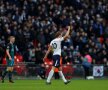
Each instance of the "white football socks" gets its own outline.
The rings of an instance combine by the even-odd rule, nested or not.
[[[47,80],[47,82],[51,82],[50,81],[54,73],[54,70],[51,70],[49,73]],[[59,71],[59,74],[64,82],[68,82],[67,81],[64,76],[62,72],[63,71]]]
[[[62,72],[63,71],[59,71],[59,74],[64,82],[68,82],[67,81],[64,76]]]
[[[47,82],[51,82],[50,81],[54,73],[54,70],[51,70],[49,73],[47,80]]]

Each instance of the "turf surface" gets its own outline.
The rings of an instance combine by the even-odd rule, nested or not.
[[[108,90],[108,80],[71,80],[71,83],[67,84],[69,85],[64,85],[64,83],[60,80],[52,80],[52,84],[50,85],[46,85],[44,80],[15,80],[15,83],[11,84],[13,83],[8,83],[8,81],[5,81],[5,83],[0,83],[0,90]]]

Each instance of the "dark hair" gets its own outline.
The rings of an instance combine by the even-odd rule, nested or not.
[[[59,36],[59,34],[60,36],[62,32],[60,31],[58,31],[57,33],[56,31],[55,38]]]

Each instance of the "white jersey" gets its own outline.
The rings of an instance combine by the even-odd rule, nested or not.
[[[53,51],[53,55],[60,55],[61,57],[61,42],[65,39],[62,37],[60,38],[55,38],[55,39],[51,41],[50,46],[52,47]]]

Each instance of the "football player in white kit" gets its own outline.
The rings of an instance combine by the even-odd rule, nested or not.
[[[64,82],[64,84],[68,84],[70,81],[65,79],[65,78],[62,72],[62,69],[60,65],[61,49],[61,43],[62,41],[67,39],[70,33],[70,26],[68,26],[68,30],[64,36],[62,38],[62,34],[59,30],[56,34],[55,37],[56,38],[52,40],[48,49],[48,51],[47,51],[43,60],[45,60],[50,52],[53,51],[53,58],[52,56],[53,60],[53,65],[51,71],[50,71],[46,82],[47,84],[51,84],[51,79],[54,73],[55,68],[58,68],[59,72],[59,74],[63,80]]]

